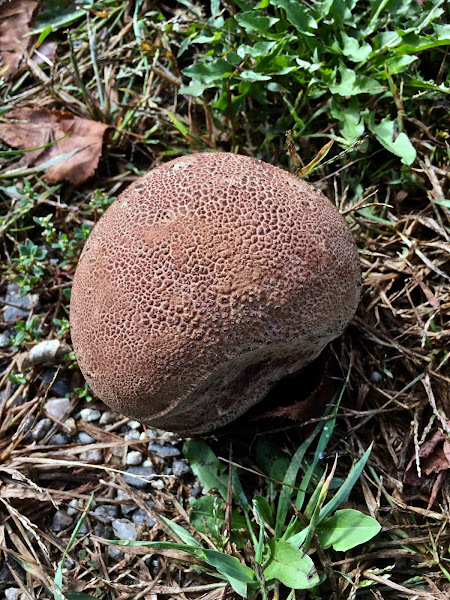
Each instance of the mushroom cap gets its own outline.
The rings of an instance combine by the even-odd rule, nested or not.
[[[110,206],[93,229],[80,258],[73,284],[70,316],[73,346],[82,372],[93,391],[112,409],[153,426],[189,435],[214,429],[234,420],[262,398],[279,378],[295,371],[317,357],[326,344],[340,334],[351,319],[359,302],[361,271],[356,247],[344,218],[324,195],[301,179],[265,162],[236,154],[210,152],[180,157],[156,168],[134,182]]]

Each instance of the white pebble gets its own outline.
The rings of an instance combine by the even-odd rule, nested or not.
[[[134,429],[138,429],[141,427],[141,423],[137,421],[129,421],[127,424],[129,428]]]
[[[79,510],[78,512],[77,508],[79,504],[78,503],[78,499],[72,499],[68,504],[67,510],[66,511],[69,516],[72,516],[76,514],[79,514]]]
[[[101,414],[99,410],[89,408],[85,408],[80,411],[80,416],[82,420],[88,422],[92,422],[97,420],[100,418]]]
[[[107,412],[103,412],[101,416],[99,421],[100,425],[107,425],[111,424],[115,422],[118,416],[118,414],[114,411],[105,411]]]
[[[131,429],[131,430],[126,433],[125,432],[124,439],[127,440],[136,440],[140,438],[140,435],[138,431]]]
[[[64,426],[65,430],[69,433],[69,435],[73,436],[76,434],[77,428],[75,420],[72,416],[64,422]]]
[[[138,465],[142,463],[143,457],[142,453],[138,451],[132,451],[127,454],[126,463],[128,465]]]
[[[123,519],[112,520],[112,525],[115,537],[118,539],[124,539],[134,541],[137,539],[137,532],[136,528],[133,523],[127,520]]]
[[[150,482],[152,487],[156,489],[160,490],[164,489],[165,485],[163,481],[161,479],[157,479]]]
[[[44,406],[45,411],[49,417],[52,417],[60,421],[69,413],[71,406],[71,402],[69,398],[55,398],[47,401]]]

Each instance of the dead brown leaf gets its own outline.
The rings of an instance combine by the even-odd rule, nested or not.
[[[9,78],[17,71],[20,61],[30,42],[29,31],[29,26],[34,12],[38,6],[38,2],[33,0],[11,0],[13,1],[3,3],[0,7],[0,46],[1,70],[5,69],[4,77]]]
[[[49,183],[56,183],[63,180],[69,181],[75,185],[79,185],[93,175],[98,164],[102,149],[103,135],[108,126],[103,123],[77,117],[70,114],[44,109],[18,108],[10,111],[6,117],[9,122],[0,123],[0,137],[13,148],[24,149],[36,148],[70,134],[48,148],[27,153],[21,158],[21,164],[33,165],[38,166],[58,157],[78,149],[81,149],[71,156],[55,163],[44,169]]]
[[[432,438],[423,444],[420,449],[418,454],[420,465],[421,475],[418,474],[416,456],[411,459],[406,469],[404,479],[406,484],[414,486],[421,486],[424,482],[424,475],[429,475],[432,473],[437,473],[450,468],[450,444],[441,432],[437,431]]]

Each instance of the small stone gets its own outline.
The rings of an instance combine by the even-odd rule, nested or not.
[[[62,421],[70,413],[71,407],[71,402],[69,398],[61,397],[63,398],[54,398],[47,401],[44,406],[44,409],[48,416],[53,418],[58,421]]]
[[[114,534],[117,539],[122,539],[126,540],[135,541],[137,538],[138,533],[134,524],[129,521],[125,519],[118,519],[112,521],[112,526]]]
[[[44,370],[41,374],[41,380],[44,385],[47,386],[51,385],[50,391],[52,395],[59,398],[66,397],[67,394],[70,393],[70,383],[64,376],[58,376],[55,380],[55,376],[57,372],[57,369],[49,367]]]
[[[48,418],[44,418],[40,420],[36,424],[31,431],[31,436],[33,441],[39,441],[43,439],[50,429],[52,425],[52,421]]]
[[[140,438],[140,435],[138,431],[132,429],[125,433],[124,438],[126,440],[136,440]]]
[[[77,426],[74,418],[73,417],[69,417],[64,423],[64,428],[68,433],[69,435],[73,436],[76,434],[77,430]]]
[[[24,359],[22,367],[27,368],[34,365],[40,365],[40,364],[60,362],[64,356],[69,351],[69,347],[58,339],[53,339],[49,340],[46,340],[39,342],[30,349]]]
[[[137,525],[138,526],[143,526],[145,521],[148,527],[153,527],[156,521],[148,515],[148,513],[144,510],[140,508],[133,512],[131,519],[132,518],[133,523]]]
[[[141,423],[137,421],[131,420],[133,421],[128,421],[127,425],[128,425],[129,428],[134,429],[138,429],[141,427]]]
[[[99,423],[101,425],[108,425],[113,423],[117,420],[118,414],[114,411],[107,411],[103,412],[100,418]]]
[[[93,449],[83,452],[81,452],[79,456],[80,460],[80,461],[91,464],[98,464],[102,462],[103,458],[102,453],[100,449]]]
[[[372,372],[372,373],[370,378],[373,384],[377,385],[381,383],[383,378],[381,374],[378,372],[376,371]]]
[[[67,514],[71,516],[79,513],[79,510],[77,510],[79,503],[78,499],[73,499],[68,503],[68,507],[66,510]]]
[[[143,455],[141,452],[137,451],[132,451],[127,453],[126,464],[129,465],[139,465],[143,460]]]
[[[153,468],[153,462],[149,459],[147,458],[142,464],[143,467],[146,467]]]
[[[124,553],[118,547],[114,546],[108,546],[107,553],[109,558],[114,561],[118,562],[124,558]]]
[[[190,466],[185,462],[179,459],[175,459],[172,464],[172,469],[173,475],[174,475],[181,478],[190,475],[192,475],[192,471]]]
[[[124,476],[124,481],[129,485],[137,489],[145,490],[149,488],[152,477],[155,473],[154,469],[150,467],[132,466],[126,470],[126,474]],[[135,477],[132,475],[137,475],[141,477],[139,478]],[[149,479],[142,479],[143,476]]]
[[[161,564],[159,558],[153,556],[148,559],[148,565],[146,560],[146,563],[149,569],[151,575],[154,580],[158,575],[161,570]]]
[[[20,596],[21,590],[17,588],[11,588],[13,587],[4,590],[6,600],[18,600]]]
[[[165,466],[163,470],[163,474],[166,475],[172,475],[173,473],[172,468],[168,466]]]
[[[73,522],[73,518],[64,511],[59,509],[54,515],[52,522],[52,528],[54,532],[59,532],[68,528]]]
[[[114,519],[118,517],[119,513],[119,506],[115,505],[111,505],[103,504],[104,505],[97,506],[94,511],[94,514],[97,519],[103,523],[110,523]]]
[[[173,446],[169,444],[164,444],[156,442],[150,442],[148,446],[148,450],[153,453],[162,458],[173,457],[180,455],[180,450]]]
[[[82,443],[94,443],[95,441],[95,439],[84,431],[80,431],[77,436],[78,441]]]
[[[83,421],[88,422],[92,422],[98,420],[101,416],[101,415],[100,411],[95,409],[89,408],[85,408],[80,411],[80,417]]]
[[[152,489],[153,488],[160,490],[164,489],[165,485],[165,483],[160,479],[156,479],[151,482]]]
[[[63,566],[66,569],[70,569],[74,567],[75,563],[75,561],[73,560],[68,556],[67,555],[64,561]]]
[[[135,503],[131,501],[127,505],[126,501],[131,500],[130,496],[121,490],[119,489],[117,492],[117,501],[118,499],[121,503],[120,504],[120,508],[123,515],[125,516],[132,512],[136,509],[136,507]]]
[[[50,391],[57,396],[62,397],[66,397],[67,394],[70,394],[70,384],[68,380],[61,378],[57,378],[53,384]]]
[[[9,346],[9,342],[10,334],[6,333],[7,332],[4,332],[0,333],[0,348],[4,348],[8,346]],[[14,588],[9,588],[12,589],[16,589]]]
[[[198,485],[193,488],[191,493],[191,497],[196,498],[200,497],[202,495],[203,489],[200,485]]]
[[[30,309],[38,305],[39,301],[39,294],[28,294],[24,296],[19,296],[18,293],[19,287],[14,284],[8,284],[7,289],[6,302],[9,302],[17,306],[7,305],[3,315],[3,321],[6,323],[14,321],[28,316]]]
[[[71,438],[66,434],[64,433],[57,433],[51,437],[48,443],[48,445],[52,445],[59,446],[65,445],[72,442]]]
[[[103,523],[96,523],[93,528],[93,533],[97,536],[102,538],[109,539],[113,536],[113,529],[110,525]]]

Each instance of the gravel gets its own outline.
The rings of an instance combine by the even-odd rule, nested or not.
[[[7,294],[5,299],[6,301],[16,305],[17,306],[7,305],[3,315],[3,321],[7,323],[28,317],[29,310],[37,305],[39,301],[39,294],[30,294],[23,296],[18,296],[18,287],[14,284],[9,284],[7,287]]]
[[[72,443],[72,441],[71,437],[64,433],[57,433],[51,437],[48,443],[48,445],[62,446],[67,444]]]
[[[129,465],[137,465],[141,464],[144,458],[142,453],[138,451],[131,451],[127,453],[126,464]]]
[[[9,344],[9,342],[10,334],[6,333],[7,332],[4,332],[0,333],[0,348],[4,348],[8,346]]]
[[[136,541],[138,534],[137,529],[133,523],[126,519],[118,519],[112,521],[112,526],[114,534],[117,539],[126,539],[132,541]]]
[[[107,553],[110,559],[117,562],[123,559],[124,557],[124,553],[118,547],[114,546],[108,546]]]
[[[69,502],[67,510],[67,514],[72,516],[73,515],[77,514],[80,512],[76,509],[79,507],[79,503],[78,499],[74,499]]]
[[[115,505],[111,505],[103,504],[104,505],[97,506],[94,511],[95,516],[100,522],[105,523],[110,523],[114,519],[116,519],[119,515],[119,506]]]
[[[64,427],[65,429],[69,434],[69,435],[73,436],[76,434],[77,428],[75,420],[73,417],[69,417],[64,423]]]
[[[184,461],[179,459],[175,459],[172,464],[172,473],[177,477],[183,478],[184,477],[193,475],[191,467],[185,462]]]
[[[37,442],[44,438],[50,429],[52,425],[52,420],[48,418],[44,418],[40,420],[36,423],[36,425],[32,428],[31,432],[31,439]]]
[[[148,446],[148,450],[153,453],[162,458],[174,457],[180,455],[180,450],[174,446],[169,444],[165,444],[156,442],[150,442]]]
[[[151,481],[155,473],[154,469],[151,467],[136,466],[132,466],[127,469],[124,476],[124,481],[129,485],[137,489],[144,490],[148,490],[151,486]],[[132,475],[137,475],[143,477],[150,477],[147,480],[138,478]]]
[[[119,500],[121,504],[120,505],[120,509],[122,513],[123,516],[127,516],[128,514],[132,512],[136,509],[136,505],[132,502],[131,502],[127,504],[123,501],[131,500],[130,496],[121,490],[117,490],[117,500]]]
[[[98,410],[90,408],[86,408],[81,410],[79,414],[81,419],[86,422],[92,422],[100,419],[102,413]]]
[[[77,438],[80,443],[94,443],[95,441],[95,439],[93,437],[86,433],[82,431],[81,431],[77,434]]]
[[[111,539],[113,536],[113,530],[112,526],[104,523],[96,523],[93,528],[93,533],[97,536],[106,539]]]
[[[65,417],[69,415],[71,407],[71,402],[69,398],[61,397],[63,398],[54,398],[47,401],[44,405],[44,409],[48,416],[53,418],[59,421],[63,421]]]
[[[57,377],[53,383],[50,389],[50,393],[56,397],[65,397],[70,391],[70,382],[64,377]],[[41,375],[41,381],[47,386],[51,383],[57,371],[53,368],[46,368]]]
[[[52,524],[52,528],[54,532],[59,532],[64,530],[71,526],[74,520],[72,516],[68,515],[66,511],[61,510],[57,510],[53,517]]]
[[[113,423],[117,420],[118,414],[114,411],[107,411],[103,412],[99,420],[99,424],[102,425],[108,425]]]
[[[139,508],[139,509],[135,510],[132,515],[131,517],[134,524],[138,526],[143,526],[145,521],[147,523],[148,527],[152,527],[156,522],[153,518],[151,518],[145,510]]]

